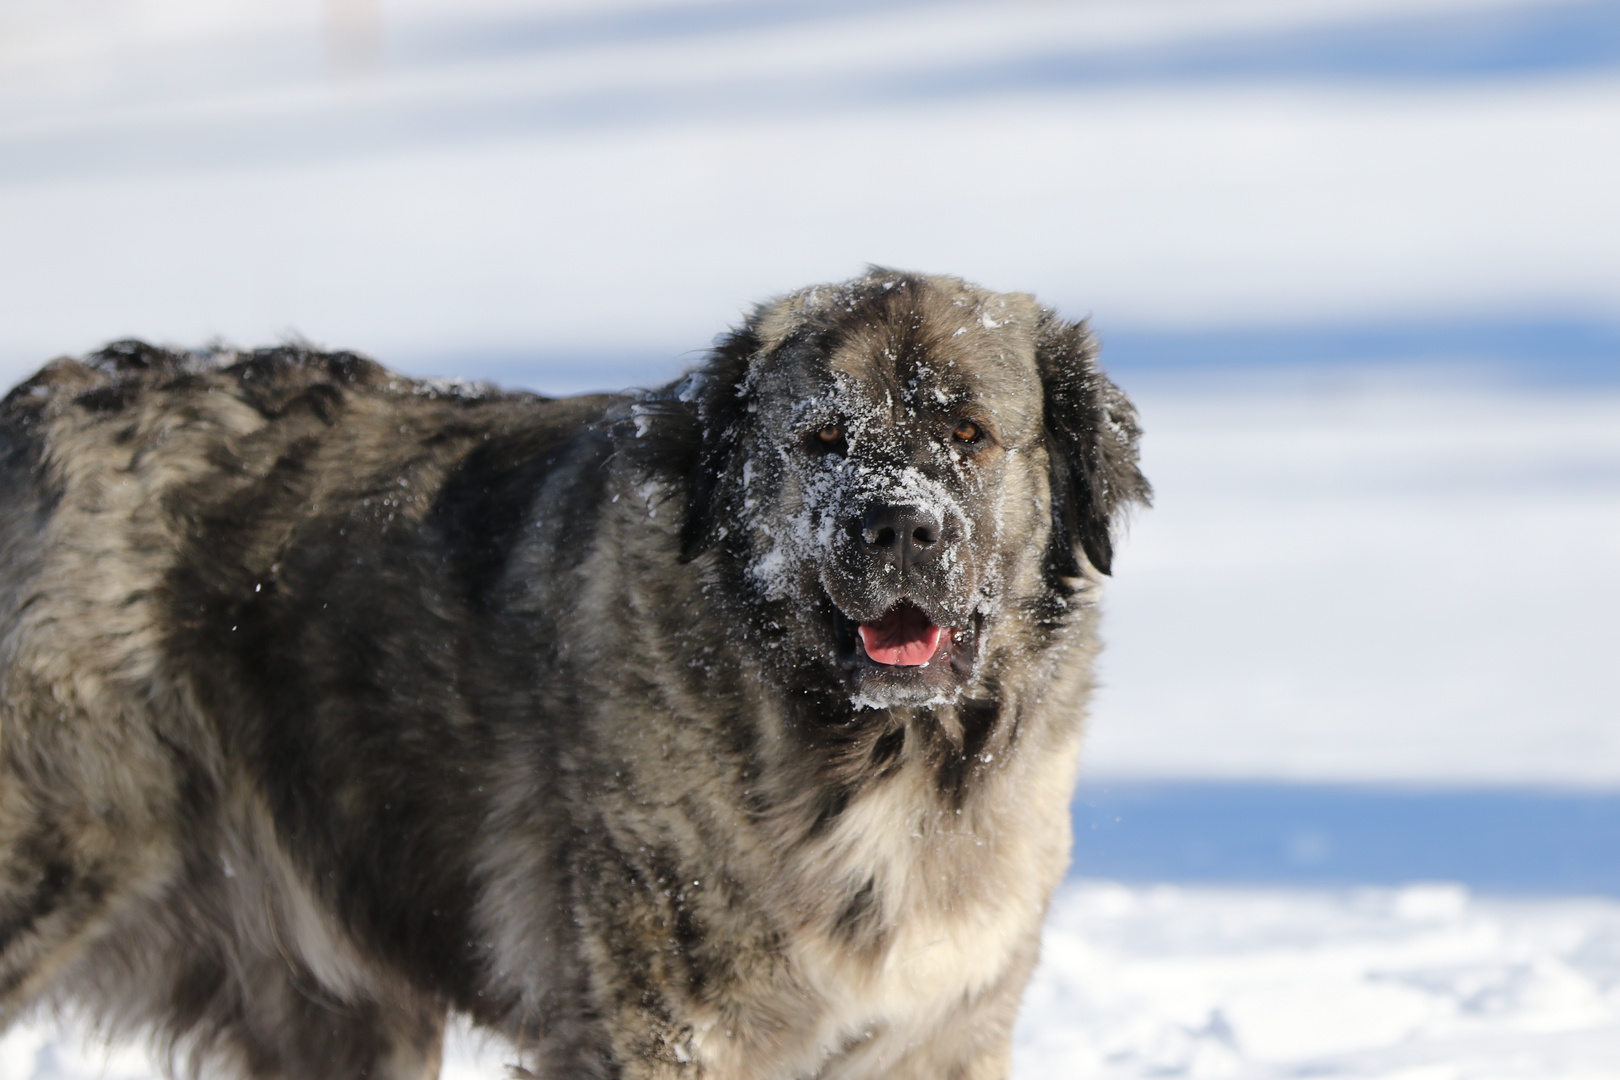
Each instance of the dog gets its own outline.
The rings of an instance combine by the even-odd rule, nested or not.
[[[513,1075],[567,1080],[1005,1078],[1015,1014],[1070,847],[1069,805],[1096,641],[1097,598],[1121,512],[1148,499],[1132,405],[1098,367],[1091,333],[1026,296],[877,268],[847,283],[809,288],[759,306],[692,371],[657,391],[558,398],[402,377],[361,356],[297,346],[190,354],[125,340],[83,360],[57,360],[9,393],[0,418],[0,1023],[33,1005],[83,1010],[111,1034],[151,1031],[165,1067],[228,1077],[418,1079],[437,1075],[445,1016],[456,1012],[509,1041]]]

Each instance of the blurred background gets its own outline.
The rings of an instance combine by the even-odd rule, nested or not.
[[[0,376],[11,383],[47,359],[129,335],[184,345],[311,339],[421,374],[460,375],[558,393],[665,382],[757,299],[876,263],[959,275],[1093,318],[1109,369],[1139,404],[1157,505],[1134,520],[1111,585],[1102,676],[1076,809],[1076,875],[1060,897],[1019,1043],[1018,1076],[1610,1076],[1620,1054],[1620,557],[1620,0],[0,0]],[[78,1077],[80,1053],[38,1025],[0,1041],[0,1076]]]

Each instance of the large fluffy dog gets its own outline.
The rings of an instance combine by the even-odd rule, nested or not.
[[[1007,1073],[1010,1031],[1049,895],[1067,863],[1069,799],[1092,656],[1098,575],[1109,572],[1111,524],[1124,503],[1145,500],[1132,407],[1097,368],[1089,334],[1022,295],[993,294],[951,279],[879,272],[763,305],[688,377],[652,393],[553,399],[407,380],[359,357],[294,348],[198,356],[122,342],[86,360],[54,362],[4,402],[0,552],[0,1020],[38,999],[85,1006],[113,1027],[152,1025],[179,1062],[255,1078],[431,1077],[447,1009],[509,1036],[522,1074],[553,1078],[994,1078]]]

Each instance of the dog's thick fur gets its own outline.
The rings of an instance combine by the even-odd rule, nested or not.
[[[449,1009],[510,1038],[520,1073],[550,1078],[992,1078],[1006,1075],[1013,1018],[1070,845],[1068,810],[1092,657],[1098,576],[1110,570],[1110,527],[1126,502],[1145,501],[1132,407],[1096,367],[1090,335],[1022,295],[989,293],[956,280],[877,271],[763,305],[695,371],[662,391],[557,399],[408,380],[358,356],[290,346],[247,353],[182,354],[132,342],[48,366],[5,399],[0,437],[0,1023],[37,1001],[87,1009],[115,1031],[152,1027],[175,1063],[210,1074],[306,1079],[434,1076]],[[867,652],[869,626],[899,610],[945,631],[928,665],[877,663]],[[872,514],[899,514],[900,548]]]

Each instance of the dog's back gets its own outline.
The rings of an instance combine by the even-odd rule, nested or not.
[[[448,734],[471,719],[457,690],[458,649],[479,638],[466,627],[525,513],[548,448],[568,442],[613,398],[547,399],[403,379],[360,357],[287,348],[200,359],[125,342],[85,362],[57,361],[11,393],[0,419],[0,702],[0,1023],[43,991],[63,991],[114,1023],[156,1023],[174,1049],[222,1051],[252,1076],[423,1076],[436,1059],[444,996],[411,988],[468,986],[469,851],[468,741]]]

